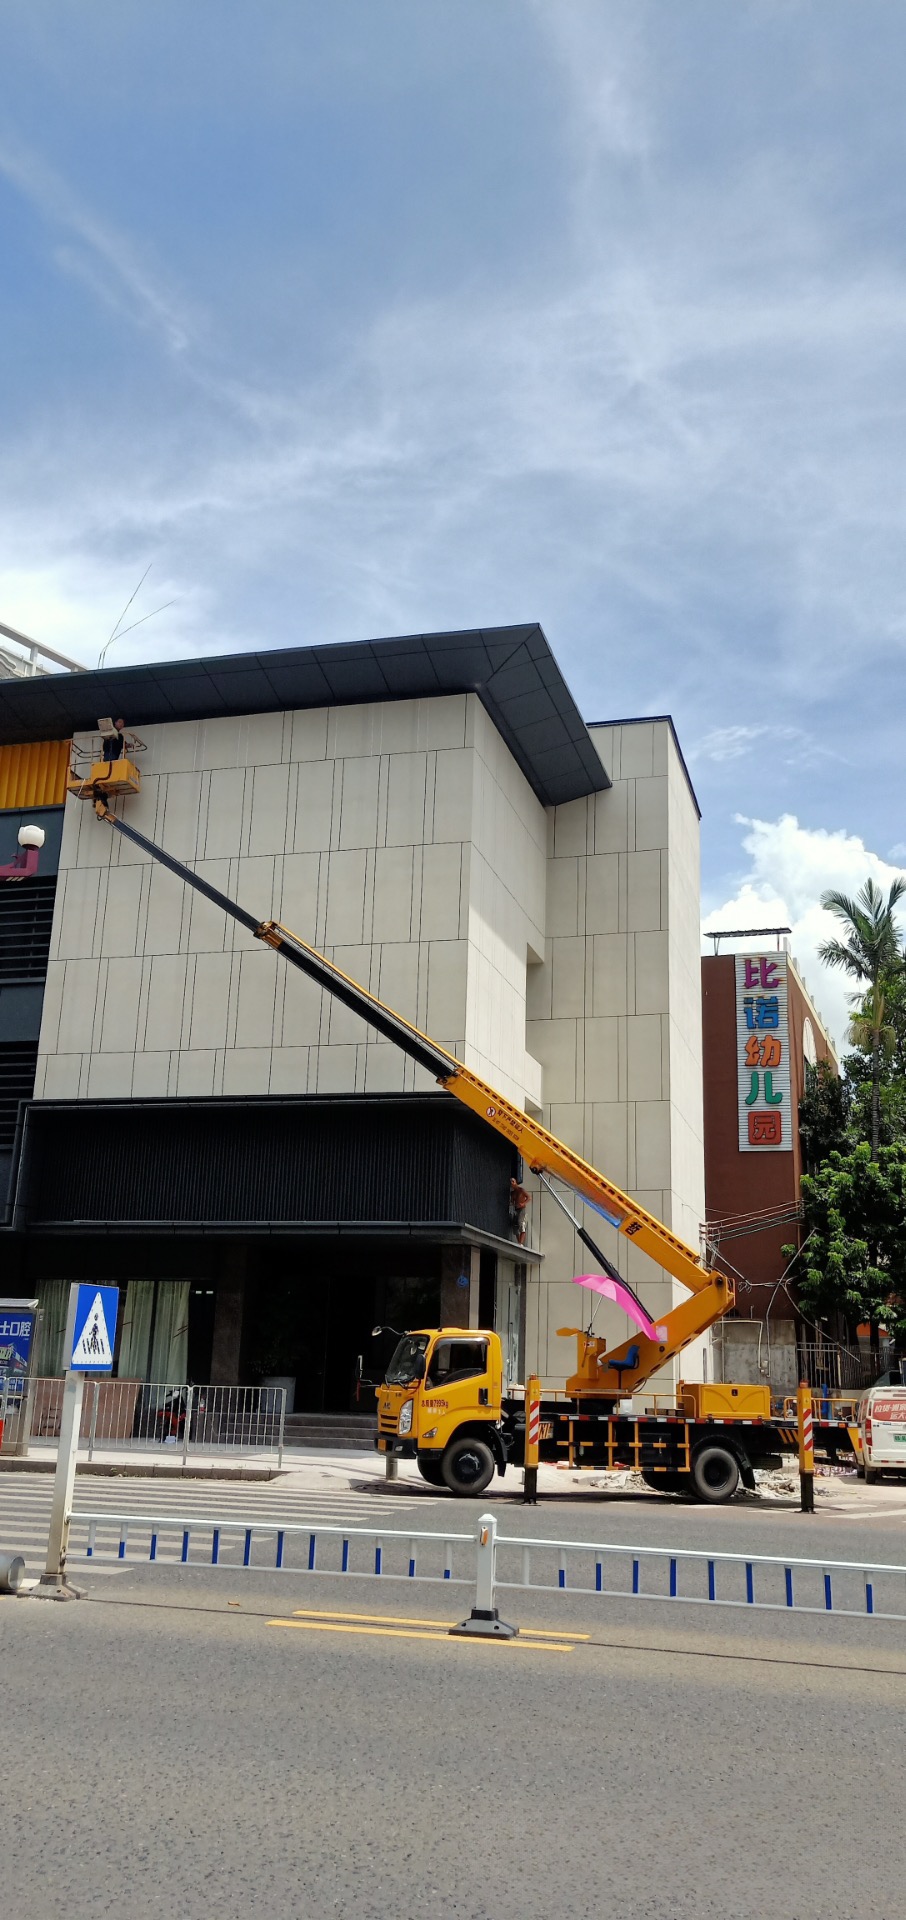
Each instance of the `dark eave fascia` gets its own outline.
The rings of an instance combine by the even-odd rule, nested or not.
[[[99,716],[123,714],[136,729],[153,724],[467,693],[476,693],[539,800],[548,807],[607,789],[611,782],[540,625],[527,623],[515,626],[407,636],[192,659],[0,681],[0,745],[61,738],[95,730]]]

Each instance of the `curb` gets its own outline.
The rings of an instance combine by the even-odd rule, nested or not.
[[[172,1480],[273,1481],[284,1477],[288,1469],[260,1467],[171,1465],[148,1460],[143,1463],[80,1462],[77,1466],[78,1477],[144,1478],[150,1477]],[[48,1460],[0,1459],[0,1471],[54,1475],[57,1460],[52,1455]]]

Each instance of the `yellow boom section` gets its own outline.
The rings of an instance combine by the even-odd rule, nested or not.
[[[566,1383],[570,1392],[630,1394],[670,1358],[706,1330],[733,1305],[734,1289],[727,1275],[704,1267],[696,1253],[669,1229],[523,1111],[506,1100],[493,1087],[410,1022],[389,1008],[305,941],[278,922],[266,922],[257,929],[258,936],[302,968],[435,1073],[440,1084],[488,1124],[511,1141],[531,1168],[562,1180],[577,1193],[603,1210],[616,1228],[682,1284],[693,1297],[672,1308],[660,1321],[666,1337],[657,1343],[640,1332],[605,1356],[605,1342],[579,1335],[579,1372]]]

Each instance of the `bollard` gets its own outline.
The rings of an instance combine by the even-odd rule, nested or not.
[[[525,1389],[525,1426],[523,1504],[537,1504],[537,1481],[540,1446],[540,1415],[541,1385],[540,1378],[533,1374],[528,1377]]]
[[[486,1514],[479,1519],[476,1549],[476,1603],[467,1619],[450,1628],[449,1633],[454,1636],[472,1636],[508,1640],[516,1637],[520,1629],[501,1620],[494,1602],[496,1566],[496,1538],[497,1524],[494,1515]]]
[[[183,1424],[182,1447],[182,1464],[184,1470],[187,1466],[189,1445],[193,1416],[194,1390],[193,1386],[189,1385],[186,1392],[186,1401]]]
[[[394,1481],[398,1479],[399,1463],[398,1457],[395,1454],[388,1450],[385,1456],[385,1481]]]
[[[801,1512],[814,1514],[814,1461],[812,1395],[810,1387],[803,1381],[798,1388],[797,1401]]]
[[[25,1572],[25,1563],[22,1556],[13,1554],[0,1554],[0,1594],[17,1594]]]

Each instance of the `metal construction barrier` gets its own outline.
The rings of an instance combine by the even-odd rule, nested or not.
[[[471,1584],[475,1580],[475,1533],[395,1530],[328,1525],[209,1517],[113,1513],[79,1509],[70,1512],[70,1563],[74,1552],[89,1558],[111,1558],[130,1563],[145,1561],[168,1565],[243,1567],[254,1571],[287,1571]]]
[[[163,1447],[177,1452],[185,1465],[192,1454],[246,1451],[275,1454],[278,1466],[283,1464],[286,1394],[284,1387],[193,1385],[182,1383],[151,1383],[105,1378],[86,1381],[80,1432],[80,1448],[91,1462],[97,1450],[155,1451]],[[60,1378],[39,1378],[29,1382],[27,1417],[30,1438],[38,1443],[59,1438],[64,1381]]]
[[[641,1547],[496,1535],[496,1552],[509,1560],[504,1579],[497,1559],[494,1582],[497,1591],[530,1590],[744,1608],[766,1611],[789,1611],[906,1620],[906,1566],[657,1547]]]
[[[757,1610],[906,1620],[906,1566],[569,1541],[500,1534],[494,1515],[482,1515],[473,1533],[395,1530],[210,1517],[113,1513],[79,1508],[70,1512],[71,1552],[93,1558],[187,1566],[200,1565],[366,1578],[407,1579],[473,1585],[482,1617],[494,1614],[498,1594],[528,1591]]]
[[[862,1393],[845,1393],[831,1392],[818,1388],[812,1388],[812,1406],[814,1418],[820,1422],[840,1422],[853,1425],[858,1424],[858,1411]],[[795,1424],[797,1417],[797,1394],[785,1395],[782,1400],[778,1400],[774,1409],[774,1415],[786,1422]]]

